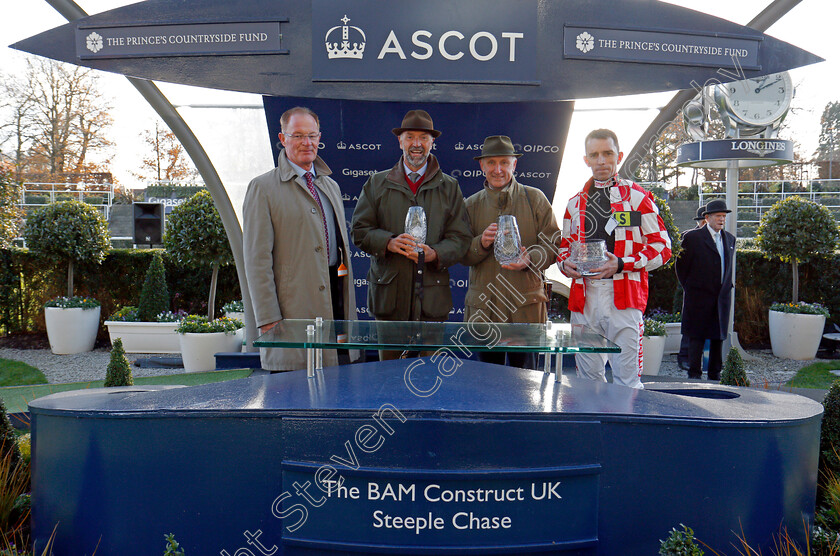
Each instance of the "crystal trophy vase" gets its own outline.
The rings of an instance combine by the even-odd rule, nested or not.
[[[607,255],[606,242],[603,240],[591,240],[584,242],[573,242],[571,246],[569,259],[577,266],[578,272],[585,276],[591,276],[596,274],[591,270],[601,267],[608,259]]]

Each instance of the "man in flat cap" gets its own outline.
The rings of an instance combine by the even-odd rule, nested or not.
[[[442,172],[437,159],[431,152],[434,140],[442,133],[434,128],[431,116],[425,110],[411,110],[404,117],[400,126],[391,131],[397,136],[402,156],[392,169],[371,175],[364,186],[352,218],[351,239],[357,247],[371,255],[371,262],[368,277],[368,309],[377,320],[396,321],[446,321],[452,306],[448,268],[461,260],[468,247],[471,236],[466,217],[464,199],[457,180]],[[418,244],[405,230],[406,215],[412,205],[424,208],[427,226],[426,241]],[[396,358],[400,352],[380,352],[381,359]]]
[[[723,229],[729,209],[723,199],[709,201],[703,214],[707,226],[687,232],[683,238],[683,251],[676,263],[677,276],[684,290],[684,298],[682,316],[682,334],[689,337],[689,367],[688,372],[689,378],[702,378],[702,351],[706,339],[710,339],[710,347],[707,374],[709,380],[719,380],[722,363],[722,344],[728,333],[732,288],[732,263],[735,250],[735,237]]]
[[[689,337],[682,333],[678,357],[678,364],[680,368],[687,371],[689,367],[688,351],[689,347]],[[706,209],[706,205],[698,207],[694,220],[696,224],[692,230],[700,229],[705,226],[705,220],[704,213]],[[681,238],[684,238],[686,233],[690,230],[681,233]]]
[[[479,319],[485,322],[512,323],[544,323],[547,317],[546,298],[542,272],[555,262],[560,243],[561,235],[550,203],[541,190],[519,183],[514,176],[520,153],[516,153],[510,138],[502,135],[486,137],[482,146],[481,155],[476,157],[485,176],[484,188],[465,201],[471,228],[472,241],[462,263],[470,267],[469,289],[465,301],[465,321]],[[518,262],[502,265],[494,257],[494,243],[497,232],[497,221],[502,214],[515,216],[521,238],[522,255]],[[536,361],[535,353],[488,351],[477,353],[481,361],[499,364],[512,366],[533,369]]]

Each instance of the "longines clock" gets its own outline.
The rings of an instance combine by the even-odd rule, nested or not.
[[[727,129],[727,137],[734,137],[736,130],[747,135],[754,135],[768,128],[777,129],[789,110],[794,91],[792,80],[787,71],[761,77],[717,85],[715,89],[715,99],[720,114]]]

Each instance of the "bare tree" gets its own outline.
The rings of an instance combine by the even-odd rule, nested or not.
[[[25,172],[47,173],[55,176],[65,173],[85,173],[99,168],[90,162],[91,154],[107,152],[112,143],[105,133],[112,122],[109,112],[110,103],[99,90],[97,77],[92,70],[65,64],[52,60],[39,58],[28,60],[26,70],[21,78],[8,77],[3,89],[5,109],[0,140],[11,145],[18,174]]]
[[[27,87],[25,82],[10,75],[2,75],[0,86],[0,93],[2,97],[0,101],[0,108],[5,116],[0,123],[0,148],[14,166],[15,177],[19,180],[26,164],[27,153],[32,143],[31,129],[27,126],[34,107],[34,97],[31,90]]]
[[[154,130],[147,130],[144,134],[144,141],[148,147],[148,151],[144,157],[139,172],[133,173],[139,180],[148,180],[174,182],[190,182],[195,180],[198,174],[190,159],[186,155],[185,151],[175,135],[156,121]]]
[[[840,178],[840,164],[838,164],[838,150],[840,150],[840,101],[826,103],[820,122],[821,126],[819,140],[819,145],[815,153],[815,158],[819,167],[819,178],[824,179],[833,179]]]

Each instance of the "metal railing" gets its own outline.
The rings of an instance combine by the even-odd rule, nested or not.
[[[762,216],[777,202],[791,196],[799,196],[820,204],[831,210],[836,220],[840,223],[840,179],[823,179],[821,180],[750,180],[740,181],[737,199],[738,237],[753,238]],[[721,198],[725,196],[726,185],[725,181],[716,181],[703,182],[699,187],[699,204],[703,204],[713,198]]]
[[[109,218],[114,196],[114,186],[110,183],[96,184],[24,182],[19,204],[25,211],[31,210],[50,203],[63,200],[77,200],[88,204],[102,211],[105,219]]]

